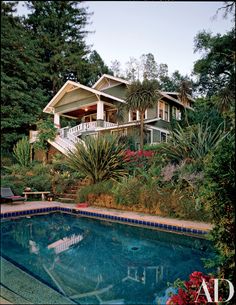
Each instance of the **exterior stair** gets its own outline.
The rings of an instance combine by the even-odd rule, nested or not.
[[[80,180],[73,184],[74,185],[69,186],[67,190],[63,194],[59,194],[59,198],[57,199],[61,202],[66,203],[77,203],[77,193],[80,188],[86,185],[88,185],[88,180],[84,179],[85,180]]]

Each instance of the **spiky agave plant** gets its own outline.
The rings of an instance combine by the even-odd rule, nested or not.
[[[171,132],[167,144],[163,145],[161,149],[166,155],[169,159],[179,162],[179,161],[188,159],[194,162],[199,162],[203,161],[204,157],[220,143],[227,135],[222,129],[222,124],[219,125],[217,129],[213,132],[210,131],[210,127],[207,123],[206,125],[202,124],[193,125],[183,128],[178,124],[178,128]]]
[[[116,180],[123,176],[127,175],[127,171],[125,169],[126,156],[125,151],[125,145],[119,144],[118,146],[118,138],[113,136],[107,136],[103,136],[93,137],[91,136],[87,137],[84,142],[78,142],[76,145],[74,151],[70,150],[67,156],[67,163],[72,169],[77,170],[90,179],[93,184],[106,180]]]

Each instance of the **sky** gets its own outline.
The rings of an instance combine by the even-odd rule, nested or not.
[[[86,41],[90,46],[98,52],[106,64],[110,66],[112,60],[118,60],[124,69],[126,63],[130,57],[134,57],[138,59],[143,54],[152,53],[157,63],[167,63],[169,70],[169,74],[178,69],[182,75],[190,75],[192,71],[194,62],[202,55],[198,53],[194,53],[194,38],[199,31],[206,30],[215,33],[225,34],[232,26],[231,16],[224,20],[221,11],[216,19],[212,19],[218,8],[224,6],[224,3],[220,1],[199,1],[195,2],[191,1],[180,2],[168,1],[84,1],[82,5],[88,7],[88,12],[94,12],[90,19],[91,24],[87,26],[87,29],[94,32],[87,36]],[[20,2],[20,8],[19,13],[26,13]]]

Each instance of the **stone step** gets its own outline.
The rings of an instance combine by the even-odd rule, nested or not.
[[[69,202],[74,203],[75,201],[75,199],[66,197],[61,197],[57,199],[61,202]]]
[[[7,260],[1,257],[1,278],[2,286],[6,288],[4,289],[1,288],[1,297],[7,300],[11,303],[16,304],[76,304],[68,298],[45,284],[24,271],[14,265]]]
[[[76,199],[77,197],[77,195],[75,194],[68,193],[64,193],[59,196],[61,197],[72,198]]]
[[[78,190],[79,189],[68,189],[66,193],[69,192],[72,194],[76,194]]]

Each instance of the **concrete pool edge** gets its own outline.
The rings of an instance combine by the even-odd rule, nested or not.
[[[5,220],[25,216],[30,216],[42,214],[47,214],[53,212],[62,212],[85,217],[117,222],[129,225],[140,226],[148,228],[167,231],[173,233],[186,234],[198,237],[204,237],[212,229],[212,225],[207,223],[190,221],[175,219],[161,217],[147,214],[103,208],[94,207],[78,208],[74,205],[55,202],[27,202],[26,204],[18,205],[17,206],[1,205],[1,219]]]

